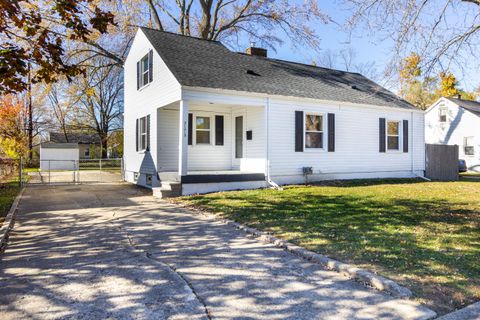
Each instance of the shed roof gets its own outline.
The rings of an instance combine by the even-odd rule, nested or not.
[[[41,148],[46,149],[78,149],[78,143],[60,143],[46,142],[41,144]]]

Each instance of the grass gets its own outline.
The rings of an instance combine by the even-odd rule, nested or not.
[[[314,186],[290,186],[281,191],[267,189],[261,190],[227,192],[181,198],[179,201],[217,213],[225,217],[268,232],[309,249],[348,263],[352,263],[393,279],[410,288],[418,299],[441,314],[480,300],[480,182],[467,181],[451,182],[422,182],[418,180],[359,180],[346,182],[332,182]]]
[[[20,191],[20,186],[18,185],[18,181],[12,181],[4,184],[0,184],[0,226],[2,225],[6,215],[7,215],[14,200],[17,195]]]

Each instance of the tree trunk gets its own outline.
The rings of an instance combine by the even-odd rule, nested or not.
[[[101,158],[103,159],[107,158],[108,142],[108,135],[104,134],[102,134],[100,138],[101,140]]]

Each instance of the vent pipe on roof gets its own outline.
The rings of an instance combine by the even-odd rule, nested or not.
[[[266,49],[252,46],[246,49],[246,54],[253,56],[267,57],[267,51]]]

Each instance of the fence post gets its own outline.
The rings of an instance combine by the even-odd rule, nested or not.
[[[23,157],[20,157],[19,162],[19,186],[22,187],[23,185]]]
[[[51,175],[50,177],[51,173],[50,174],[51,170],[51,167],[50,162],[52,161],[48,160],[48,173],[49,171],[48,179],[49,177],[48,181],[50,182],[48,182],[50,185],[51,181]]]
[[[99,182],[103,181],[102,180],[101,177],[102,179],[102,158],[100,158],[99,163],[100,170],[99,175]]]

